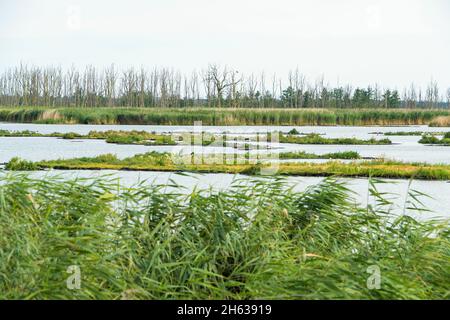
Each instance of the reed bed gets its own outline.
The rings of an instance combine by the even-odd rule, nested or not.
[[[409,125],[428,124],[441,117],[450,117],[450,110],[412,109],[296,109],[287,109],[201,108],[71,108],[21,107],[1,107],[0,112],[0,121],[33,123],[102,124],[169,125],[193,125],[195,121],[202,121],[204,125],[284,125],[289,126],[300,125]]]
[[[429,127],[450,127],[450,116],[439,116],[432,120],[429,125],[431,126]]]
[[[344,184],[336,179],[327,179],[303,192],[297,192],[285,181],[279,178],[237,181],[226,191],[198,190],[187,192],[173,182],[169,185],[139,184],[127,188],[112,178],[64,180],[56,177],[35,179],[25,174],[0,175],[0,299],[342,299],[449,299],[448,283],[450,278],[450,243],[448,221],[419,222],[406,214],[422,210],[412,189],[403,215],[394,217],[386,209],[390,204],[376,189],[376,183],[372,181],[370,191],[375,200],[374,205],[358,207]],[[79,288],[67,286],[74,269],[79,269]],[[373,267],[380,269],[379,287],[370,286]]]

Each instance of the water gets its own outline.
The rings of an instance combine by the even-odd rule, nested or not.
[[[213,133],[220,133],[225,132],[237,134],[253,134],[259,132],[276,131],[287,132],[294,128],[303,133],[311,133],[326,134],[331,137],[353,137],[365,139],[374,136],[373,133],[378,133],[404,131],[411,132],[415,131],[434,132],[450,131],[450,128],[436,128],[420,125],[416,126],[366,126],[362,127],[354,126],[203,126],[202,130]],[[115,130],[121,130],[125,131],[138,130],[152,131],[160,133],[169,132],[185,132],[194,130],[194,126],[144,125],[86,125],[78,124],[74,125],[58,124],[50,125],[44,124],[0,123],[0,129],[9,130],[29,130],[44,133],[60,132],[62,133],[73,132],[82,134],[86,134],[92,130],[100,131]]]
[[[116,154],[119,158],[123,158],[150,151],[185,153],[191,152],[190,147],[176,146],[137,146],[108,144],[100,140],[67,140],[52,138],[0,138],[0,162],[7,162],[15,155],[28,160],[47,160],[60,158],[89,157],[107,153]],[[311,145],[279,144],[279,148],[274,148],[273,152],[304,151],[319,154],[346,151],[358,151],[362,157],[375,158],[379,157],[406,162],[424,162],[436,164],[442,163],[450,164],[450,147],[438,146],[427,146],[418,143],[420,136],[389,136],[394,145]],[[102,131],[111,130],[140,130],[153,131],[161,133],[193,131],[193,126],[137,126],[101,125],[57,125],[0,123],[0,129],[16,131],[28,130],[43,133],[61,132],[59,133],[75,132],[81,134],[86,134],[92,130]],[[295,127],[299,132],[306,133],[320,133],[327,137],[353,137],[361,139],[378,138],[385,138],[380,134],[372,134],[376,132],[403,131],[415,131],[438,132],[449,130],[444,128],[430,128],[426,126],[379,127],[307,127]],[[228,132],[232,135],[249,135],[257,132],[278,131],[287,132],[294,127],[265,126],[204,126],[202,130],[213,133]],[[220,152],[245,152],[230,147],[225,149],[210,147],[200,148],[203,153]]]
[[[64,171],[55,170],[46,172],[42,171],[32,173],[35,177],[58,176],[65,178],[72,178],[76,177],[93,178],[108,175],[108,179],[120,179],[121,184],[125,186],[131,186],[141,182],[149,184],[168,184],[171,180],[184,188],[184,192],[188,193],[195,188],[200,189],[207,189],[212,188],[216,190],[226,189],[236,180],[245,180],[262,179],[240,175],[224,174],[181,174],[166,172],[152,172],[118,171],[107,170],[101,171]],[[427,197],[420,197],[424,207],[431,211],[429,212],[417,212],[408,210],[407,214],[421,220],[425,220],[437,218],[450,218],[450,183],[439,181],[413,181],[409,187],[409,181],[403,180],[383,180],[389,183],[377,184],[377,189],[379,192],[386,193],[386,197],[394,204],[388,207],[393,214],[399,215],[403,214],[405,203],[408,199],[412,200],[408,195],[408,190],[413,190],[427,194]],[[368,196],[369,190],[369,184],[368,179],[341,179],[349,188],[354,193],[353,195],[355,202],[365,207],[367,203],[374,204],[374,198]],[[287,182],[295,185],[294,190],[301,192],[305,190],[308,186],[318,185],[324,178],[320,177],[286,177]],[[172,190],[168,187],[167,191]]]
[[[120,159],[149,151],[172,152],[191,152],[190,146],[149,146],[108,144],[102,140],[66,140],[54,138],[0,138],[0,163],[4,163],[16,156],[33,161],[80,157],[91,157],[108,153],[116,154]],[[274,148],[273,152],[304,151],[319,154],[344,151],[358,151],[362,157],[381,157],[408,162],[445,163],[450,165],[450,147],[426,146],[418,143],[420,136],[389,136],[394,145],[371,145],[367,146],[347,145],[309,145],[279,144],[279,148]],[[111,172],[126,185],[131,185],[140,180],[147,180],[165,184],[171,178],[189,190],[195,186],[202,187],[227,188],[236,176],[224,174],[217,174],[181,176],[173,173],[151,172]],[[28,130],[43,133],[62,132],[60,133],[74,132],[85,135],[92,130],[102,131],[111,130],[143,130],[161,133],[193,131],[193,126],[137,126],[99,125],[53,125],[0,123],[0,129],[16,131]],[[424,126],[380,127],[308,127],[295,127],[301,133],[318,133],[328,137],[352,137],[363,139],[374,137],[380,139],[386,137],[375,133],[401,131],[416,131],[435,132],[450,131],[450,128],[431,128]],[[434,212],[419,214],[419,219],[429,219],[436,216],[450,217],[450,183],[443,181],[414,181],[411,187],[432,197],[422,199],[425,206]],[[221,126],[215,127],[205,126],[201,130],[213,133],[227,132],[231,135],[250,135],[258,132],[277,131],[288,132],[294,127],[264,126]],[[408,181],[396,180],[379,186],[380,191],[398,194],[392,197],[395,204],[393,211],[398,214],[402,213],[407,193]],[[368,179],[344,179],[355,193],[356,202],[367,205]],[[36,176],[60,174],[64,176],[98,176],[109,172],[77,171],[54,171],[50,172],[34,172]],[[295,184],[298,191],[303,190],[308,186],[319,183],[323,178],[299,177],[290,177],[286,179]],[[196,151],[208,152],[245,152],[231,148],[196,147]],[[238,178],[249,179],[245,175]],[[327,160],[312,160],[322,162]]]

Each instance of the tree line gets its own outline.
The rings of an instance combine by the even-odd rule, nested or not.
[[[382,88],[378,85],[362,88],[349,85],[332,87],[322,77],[312,83],[297,69],[290,71],[287,77],[283,80],[275,75],[268,76],[264,73],[244,75],[233,69],[212,64],[200,71],[194,71],[189,74],[183,74],[170,68],[131,68],[120,70],[114,65],[101,69],[90,66],[81,71],[73,67],[66,69],[52,66],[41,67],[22,65],[8,69],[0,74],[0,105],[7,106],[122,107],[170,107],[175,108],[201,106],[207,107],[256,108],[422,108],[450,108],[450,88],[441,93],[438,84],[432,80],[424,90],[412,84],[400,92],[396,89]]]

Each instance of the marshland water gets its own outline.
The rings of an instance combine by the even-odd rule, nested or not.
[[[155,146],[110,144],[102,140],[85,140],[81,139],[69,140],[39,137],[0,137],[0,163],[4,163],[15,157],[33,161],[59,159],[67,159],[79,157],[92,157],[108,153],[116,154],[119,159],[151,151],[180,153],[191,151],[188,146]],[[442,146],[429,146],[418,143],[420,136],[403,136],[388,136],[393,145],[313,145],[279,144],[272,151],[277,152],[300,151],[318,154],[347,151],[357,151],[362,157],[373,158],[382,157],[393,160],[408,162],[421,162],[433,164],[450,164],[450,147]],[[229,136],[250,136],[255,134],[278,131],[287,132],[294,128],[301,133],[315,133],[331,138],[383,139],[386,132],[445,132],[450,130],[445,128],[431,128],[427,126],[371,127],[347,127],[335,126],[329,127],[305,126],[299,127],[279,126],[203,126],[201,130],[210,133],[225,133]],[[123,184],[130,185],[144,180],[148,183],[166,184],[170,179],[190,190],[196,187],[204,188],[213,187],[218,189],[227,187],[236,179],[255,179],[244,176],[225,174],[197,174],[181,175],[173,173],[153,172],[83,171],[64,171],[56,170],[52,172],[34,172],[35,176],[60,175],[67,177],[79,176],[88,177],[109,174],[120,179]],[[393,201],[392,210],[400,215],[403,211],[408,191],[414,190],[428,195],[430,197],[421,197],[424,207],[432,211],[417,213],[419,218],[450,217],[450,183],[446,181],[414,181],[410,184],[408,180],[386,180],[390,182],[377,185],[378,191],[388,193],[387,197]],[[86,134],[91,131],[124,130],[122,131],[141,130],[159,133],[174,133],[189,132],[193,130],[193,126],[79,125],[59,125],[0,123],[0,130],[19,131],[29,130],[45,134],[56,132]],[[354,193],[355,200],[364,205],[373,202],[368,195],[369,186],[368,179],[343,179]],[[319,182],[324,178],[314,177],[289,177],[285,178],[300,190]],[[202,153],[219,152],[217,147],[198,147]],[[243,152],[230,147],[221,149],[222,152]]]

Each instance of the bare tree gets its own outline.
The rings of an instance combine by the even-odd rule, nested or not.
[[[65,70],[58,66],[38,67],[21,64],[16,67],[9,68],[0,73],[0,105],[17,106],[55,106],[96,107],[106,106],[149,107],[178,107],[204,105],[211,107],[290,107],[294,108],[309,107],[355,107],[360,99],[354,97],[363,95],[365,107],[391,107],[392,103],[387,98],[386,92],[395,96],[397,107],[398,103],[397,90],[382,89],[376,84],[363,89],[344,86],[331,87],[322,76],[313,82],[308,82],[305,76],[301,74],[298,68],[288,72],[287,77],[278,77],[274,74],[270,84],[266,84],[266,76],[264,72],[245,76],[230,68],[210,65],[203,71],[184,75],[174,69],[160,68],[147,69],[143,67],[139,69],[129,68],[118,72],[114,64],[102,70],[88,65],[81,73],[73,66]],[[431,80],[424,90],[413,83],[402,91],[401,105],[408,108],[425,107],[433,108],[450,106],[450,89],[440,93],[437,81]]]

